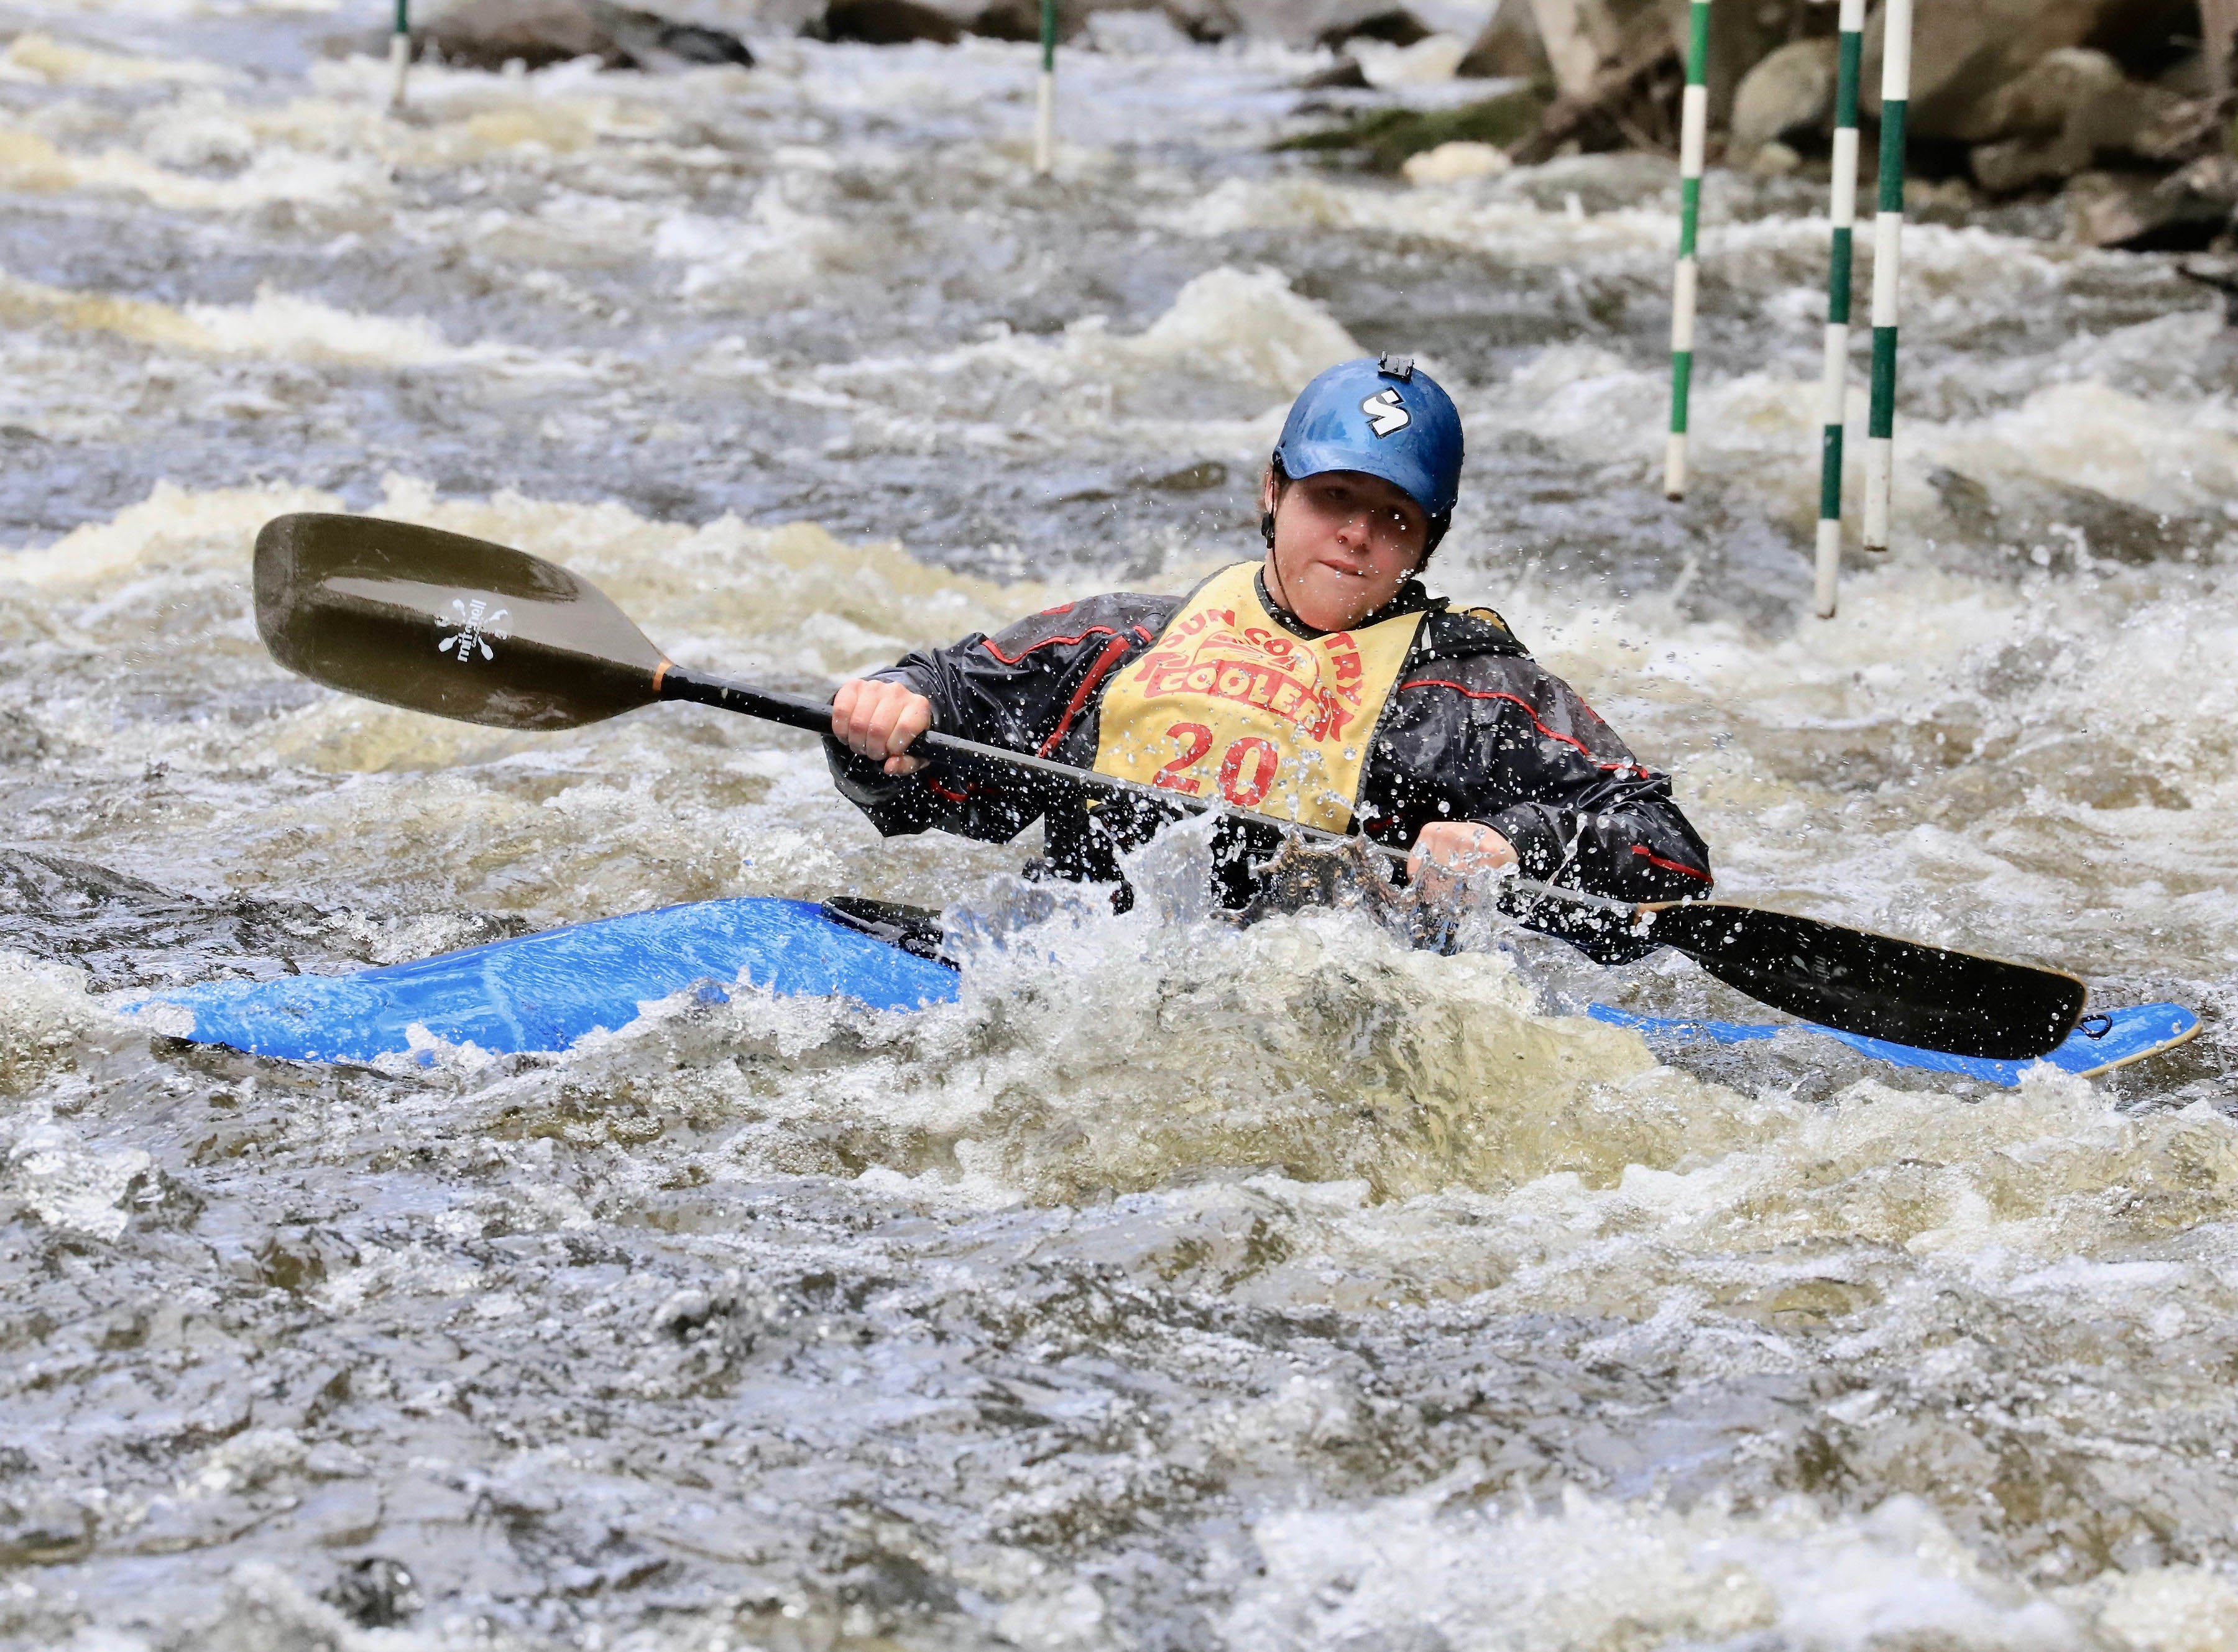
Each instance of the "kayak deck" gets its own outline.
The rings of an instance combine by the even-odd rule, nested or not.
[[[1679,1044],[1710,1042],[1730,1044],[1772,1039],[1785,1032],[1798,1031],[1834,1039],[1870,1057],[1910,1068],[1950,1073],[2005,1087],[2014,1087],[2034,1062],[1962,1056],[1924,1049],[1808,1023],[1766,1024],[1650,1017],[1594,1004],[1586,1012],[1594,1019],[1640,1032],[1651,1043]],[[2195,1013],[2175,1003],[2161,1002],[2086,1014],[2062,1044],[2040,1060],[2062,1071],[2079,1076],[2094,1076],[2178,1046],[2197,1033],[2201,1023]]]
[[[831,920],[815,902],[748,897],[687,904],[578,924],[419,961],[333,976],[295,975],[260,982],[220,982],[163,993],[142,1001],[186,1008],[195,1016],[190,1041],[219,1044],[261,1055],[308,1061],[369,1062],[435,1039],[497,1053],[559,1052],[598,1030],[616,1030],[638,1019],[645,1006],[699,984],[719,991],[740,981],[785,996],[845,996],[879,1009],[909,1010],[956,997],[955,972]]]

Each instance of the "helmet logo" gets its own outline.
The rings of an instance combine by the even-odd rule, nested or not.
[[[1411,415],[1405,406],[1400,393],[1394,388],[1387,387],[1367,398],[1360,405],[1361,412],[1367,417],[1372,433],[1378,439],[1388,437],[1412,424]]]

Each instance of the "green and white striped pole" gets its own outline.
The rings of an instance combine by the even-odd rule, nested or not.
[[[1851,318],[1854,228],[1859,136],[1858,106],[1865,0],[1840,0],[1838,68],[1831,178],[1831,240],[1823,377],[1821,492],[1816,548],[1816,612],[1824,619],[1835,615],[1841,545],[1847,361]]]
[[[1041,10],[1042,66],[1038,81],[1034,169],[1036,176],[1047,176],[1053,171],[1055,146],[1056,78],[1056,55],[1057,35],[1056,0],[1043,0]]]
[[[1885,552],[1890,543],[1893,413],[1897,368],[1900,236],[1903,221],[1906,115],[1912,34],[1913,0],[1886,0],[1872,314],[1872,368],[1866,462],[1863,543],[1869,552]]]
[[[406,105],[407,96],[406,89],[410,58],[410,42],[408,16],[408,0],[395,0],[394,29],[389,47],[391,77],[391,109],[401,110]]]
[[[1696,248],[1701,184],[1705,149],[1707,101],[1705,77],[1711,0],[1692,0],[1685,88],[1683,95],[1681,123],[1679,241],[1674,278],[1672,334],[1672,382],[1670,428],[1666,447],[1665,486],[1667,498],[1675,501],[1684,498],[1687,479],[1687,437],[1698,276]]]

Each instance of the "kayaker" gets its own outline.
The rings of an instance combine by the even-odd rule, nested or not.
[[[1118,853],[1147,841],[1167,816],[1150,806],[1063,796],[989,764],[901,756],[928,727],[1340,832],[1414,850],[1412,870],[1454,876],[1516,868],[1527,876],[1632,902],[1706,895],[1712,882],[1705,846],[1673,802],[1667,776],[1647,769],[1566,684],[1538,664],[1491,609],[1455,610],[1426,591],[1418,576],[1449,527],[1463,462],[1461,420],[1447,393],[1409,360],[1387,355],[1328,368],[1297,398],[1261,482],[1263,560],[1225,567],[1182,597],[1114,593],[1059,605],[989,636],[976,633],[841,686],[826,746],[839,789],[888,836],[937,829],[1002,843],[1044,818],[1043,870],[1069,879],[1119,882]],[[1223,830],[1215,847],[1222,900],[1248,904],[1254,867],[1280,847],[1273,827]],[[1613,957],[1646,949],[1628,937],[1585,938],[1588,951]]]

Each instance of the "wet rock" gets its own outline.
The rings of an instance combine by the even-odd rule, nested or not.
[[[315,1289],[334,1273],[358,1262],[358,1252],[345,1239],[325,1229],[307,1226],[290,1226],[275,1229],[254,1253],[263,1283],[296,1295]]]
[[[2168,146],[2155,129],[2184,102],[2171,92],[2130,83],[2113,59],[2100,51],[2065,48],[2047,55],[1990,100],[1982,123],[2009,136],[1974,147],[1970,158],[1975,176],[1984,188],[1997,193],[2011,193],[2043,180],[2067,177],[2089,168],[2102,155],[2137,154]]]
[[[27,765],[36,763],[47,754],[47,743],[43,733],[27,716],[10,710],[0,710],[0,765]]]
[[[1218,459],[1205,459],[1149,479],[1142,485],[1150,488],[1170,492],[1201,492],[1225,486],[1230,474],[1228,466]]]
[[[415,50],[434,52],[453,65],[495,70],[515,60],[532,69],[595,56],[608,68],[643,69],[685,63],[727,63],[749,67],[754,60],[744,43],[724,31],[683,23],[605,0],[470,0],[414,36]]]
[[[2096,560],[2135,566],[2185,558],[2210,548],[2220,537],[2220,526],[2211,520],[2163,515],[2084,486],[2034,479],[2003,479],[1995,488],[1949,467],[1936,467],[1927,478],[1956,532],[1942,556],[1946,564],[1980,577],[2016,578],[2040,569],[2069,573]]]
[[[49,1565],[80,1559],[92,1550],[96,1524],[93,1513],[56,1492],[33,1488],[0,1497],[0,1565]]]
[[[1317,43],[1326,48],[1337,50],[1355,39],[1366,39],[1405,48],[1428,38],[1434,31],[1405,9],[1391,9],[1334,25],[1321,33]]]
[[[1534,81],[1551,78],[1552,71],[1528,0],[1500,0],[1489,20],[1463,56],[1456,70],[1456,76],[1468,78],[1519,78]]]
[[[1546,103],[1541,92],[1526,89],[1445,109],[1383,109],[1358,116],[1336,126],[1287,141],[1277,148],[1334,153],[1350,152],[1371,169],[1396,172],[1411,155],[1453,142],[1480,142],[1506,149],[1533,132]]]
[[[1798,41],[1776,50],[1752,68],[1738,84],[1732,111],[1729,153],[1735,161],[1744,162],[1767,145],[1802,131],[1815,132],[1828,122],[1833,111],[1837,76],[1837,43],[1831,39]]]
[[[751,68],[755,62],[749,48],[736,36],[716,28],[675,21],[630,8],[601,4],[597,12],[637,68],[651,69],[675,66],[728,64]]]
[[[1298,49],[1347,40],[1366,29],[1403,30],[1407,24],[1393,21],[1395,13],[1420,23],[1411,11],[1387,0],[1221,0],[1222,9],[1235,20],[1235,31],[1256,38],[1277,40]],[[1431,32],[1426,24],[1421,26],[1423,35]]]
[[[2218,200],[2163,187],[2162,182],[2148,174],[2089,171],[2074,176],[2063,195],[2069,238],[2082,245],[2135,251],[2194,251],[2208,247],[2230,222],[2230,208]]]
[[[1448,142],[1409,157],[1400,169],[1410,183],[1425,186],[1496,175],[1509,169],[1511,163],[1504,150],[1490,144],[1462,141]]]
[[[1335,64],[1298,83],[1300,89],[1314,90],[1336,89],[1368,89],[1370,83],[1363,66],[1353,56],[1343,56]]]
[[[1037,0],[998,0],[980,11],[970,24],[970,31],[977,36],[1019,43],[1036,42],[1040,39],[1041,9]]]
[[[408,1620],[425,1603],[410,1571],[401,1562],[374,1556],[354,1563],[322,1594],[325,1600],[361,1628],[373,1629],[393,1628]]]
[[[940,10],[914,0],[838,0],[827,9],[813,32],[822,38],[877,45],[904,44],[924,41],[944,45],[957,43],[965,32],[961,23]]]
[[[2099,96],[2095,87],[2076,83],[2073,66],[2037,73],[2051,55],[2084,47],[2118,59],[2125,40],[2156,26],[2132,0],[1974,0],[1970,3],[1924,4],[1916,15],[1907,122],[1910,136],[1978,144],[2061,127],[2074,111],[2063,100]],[[1870,116],[1878,117],[1883,17],[1877,10],[1867,25],[1860,107]]]

